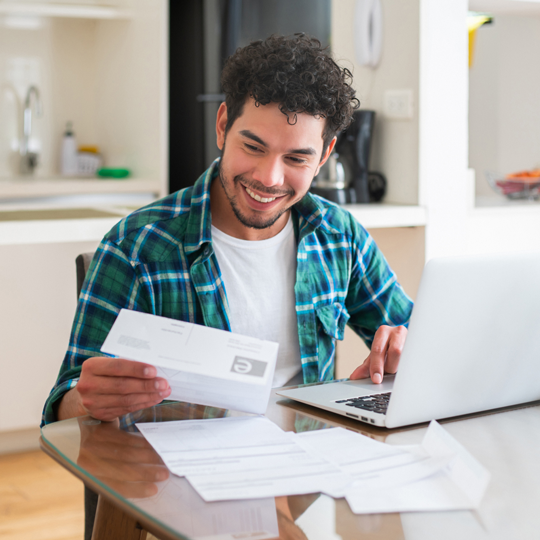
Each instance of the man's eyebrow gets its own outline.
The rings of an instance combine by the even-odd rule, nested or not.
[[[288,153],[295,154],[312,155],[316,155],[317,153],[315,149],[311,147],[306,147],[308,148],[293,149],[288,152]]]
[[[268,146],[262,139],[249,130],[243,130],[238,133],[243,136],[250,139],[264,147],[267,148]],[[313,155],[317,154],[316,150],[312,147],[306,147],[308,148],[292,149],[287,152],[290,154]]]
[[[241,131],[240,132],[240,136],[241,135],[252,140],[265,147],[269,146],[259,137],[253,133],[249,130],[243,130]]]

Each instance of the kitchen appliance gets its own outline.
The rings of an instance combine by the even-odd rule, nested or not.
[[[375,119],[375,112],[370,110],[362,110],[354,112],[352,124],[338,135],[334,151],[312,184],[311,192],[338,204],[379,202],[384,196],[386,189],[386,178],[380,173],[369,171],[369,164],[372,138]]]

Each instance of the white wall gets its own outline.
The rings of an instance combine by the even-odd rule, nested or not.
[[[341,65],[351,70],[354,77],[354,86],[363,108],[375,110],[377,114],[374,135],[371,169],[382,172],[387,178],[389,186],[385,202],[409,204],[418,204],[418,107],[414,107],[414,117],[409,120],[396,120],[386,118],[383,112],[384,94],[386,90],[412,89],[415,102],[418,98],[419,84],[419,0],[386,0],[382,1],[383,13],[383,46],[380,64],[374,69],[357,65],[355,60],[354,43],[355,30],[354,26],[355,0],[334,0],[332,7],[332,49],[335,57]]]
[[[476,194],[481,195],[494,195],[483,174],[488,170],[503,175],[511,172],[540,166],[540,102],[538,98],[540,85],[540,71],[538,61],[540,54],[540,13],[533,16],[529,15],[495,14],[494,23],[480,28],[477,33],[474,62],[470,72],[469,130],[470,140],[469,164],[476,172]]]
[[[33,29],[7,28],[5,16],[0,22],[2,26],[0,33],[0,84],[2,91],[0,106],[0,176],[11,176],[18,173],[17,145],[22,135],[22,111],[26,93],[30,85],[37,85],[40,91],[43,107],[42,118],[33,117],[32,129],[33,143],[40,155],[40,164],[37,172],[44,177],[58,173],[61,137],[68,120],[73,122],[79,144],[98,144],[95,120],[95,89],[97,85],[93,51],[96,22],[87,20],[35,18],[39,26]]]
[[[420,49],[419,150],[419,203],[428,209],[428,225],[426,229],[426,261],[433,257],[463,253],[466,249],[466,223],[469,199],[467,166],[468,142],[467,112],[468,106],[468,76],[467,65],[468,39],[466,27],[467,0],[420,0]]]
[[[159,178],[163,189],[168,183],[168,100],[168,22],[167,2],[163,0],[129,0],[128,4],[133,10],[133,18],[127,21],[100,21],[96,29],[96,39],[94,45],[97,81],[95,114],[98,127],[98,138],[103,146],[106,159],[111,166],[132,168],[140,178]]]

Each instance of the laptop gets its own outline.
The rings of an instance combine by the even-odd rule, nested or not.
[[[540,253],[530,254],[493,255],[448,257],[429,260],[424,269],[398,371],[395,376],[385,375],[382,383],[377,385],[366,379],[354,381],[346,380],[277,390],[278,395],[377,426],[393,428],[463,415],[540,400]]]

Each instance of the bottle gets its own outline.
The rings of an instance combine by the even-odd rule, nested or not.
[[[76,141],[72,127],[72,122],[67,122],[66,126],[66,130],[63,135],[61,153],[61,172],[62,176],[76,176],[78,172],[77,157],[77,146]]]

